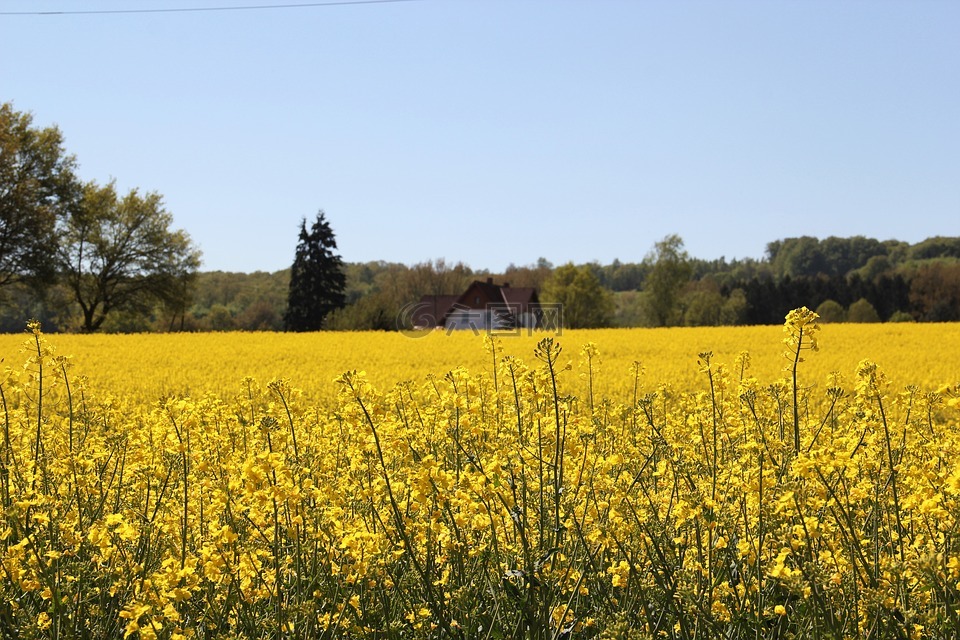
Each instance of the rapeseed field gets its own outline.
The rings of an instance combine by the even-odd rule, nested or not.
[[[798,308],[781,327],[588,331],[493,337],[464,332],[413,337],[390,333],[48,336],[33,322],[25,335],[0,339],[2,432],[0,471],[0,631],[5,637],[82,638],[712,638],[956,638],[960,623],[960,328],[956,325],[819,325],[815,314]]]
[[[427,375],[442,375],[459,366],[476,373],[491,374],[492,357],[484,348],[484,335],[467,330],[447,333],[350,332],[286,333],[253,332],[116,335],[94,334],[62,334],[51,338],[59,353],[72,356],[72,372],[86,377],[97,389],[148,405],[162,396],[201,396],[211,393],[228,400],[241,390],[244,378],[251,377],[264,384],[276,378],[289,379],[310,401],[334,401],[337,394],[334,379],[346,369],[364,370],[369,380],[383,391],[402,381],[422,382]],[[501,336],[498,357],[509,355],[529,361],[539,339],[549,334],[565,348],[566,361],[575,365],[579,360],[577,352],[585,343],[595,343],[602,352],[602,365],[594,380],[597,393],[620,402],[631,402],[634,362],[640,362],[648,384],[664,382],[683,389],[701,388],[704,382],[696,367],[698,352],[713,351],[715,360],[731,367],[740,352],[749,352],[753,375],[768,383],[783,375],[784,363],[778,348],[783,328],[774,326],[566,330],[559,334],[521,333]],[[826,348],[803,364],[806,384],[821,384],[834,370],[851,376],[861,359],[870,359],[896,375],[897,384],[933,388],[954,379],[960,366],[960,324],[824,324]],[[10,367],[24,338],[16,334],[0,334],[0,355]],[[582,393],[580,371],[564,380],[569,393]]]

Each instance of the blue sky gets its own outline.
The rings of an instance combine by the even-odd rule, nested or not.
[[[692,257],[761,258],[769,241],[792,236],[862,236],[916,242],[933,235],[960,236],[960,2],[949,0],[709,0],[427,0],[240,10],[14,15],[10,12],[106,11],[120,9],[180,9],[303,4],[294,0],[0,0],[0,99],[33,114],[36,126],[59,125],[83,179],[161,193],[177,227],[185,229],[204,253],[204,270],[274,271],[292,263],[300,220],[326,210],[345,261],[387,260],[409,264],[439,258],[493,271],[534,262],[640,261],[667,234],[679,234]]]

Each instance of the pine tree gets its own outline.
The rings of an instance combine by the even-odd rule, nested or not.
[[[312,331],[321,329],[325,318],[331,312],[344,306],[346,281],[341,257],[335,253],[336,243],[333,231],[325,218],[325,213],[321,210],[308,233],[305,217],[302,221],[295,258],[291,271],[287,310],[284,315],[284,325],[287,331]]]

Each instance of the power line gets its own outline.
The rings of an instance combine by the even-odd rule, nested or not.
[[[229,11],[283,9],[348,5],[380,4],[418,1],[416,0],[331,0],[326,2],[293,3],[270,5],[242,5],[211,7],[158,8],[136,9],[77,10],[55,11],[0,11],[0,15],[16,16],[81,15],[130,14],[163,13],[177,13],[200,12]]]

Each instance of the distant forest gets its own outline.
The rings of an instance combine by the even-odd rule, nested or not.
[[[428,294],[458,294],[476,279],[493,278],[494,282],[538,289],[542,302],[583,298],[593,300],[594,313],[583,316],[582,326],[680,326],[780,324],[789,310],[802,306],[814,309],[828,322],[960,321],[960,237],[933,237],[916,244],[862,237],[820,239],[806,236],[769,242],[763,259],[704,260],[688,256],[679,237],[671,236],[658,243],[641,261],[554,265],[544,258],[531,265],[513,266],[498,274],[441,259],[413,265],[383,262],[345,263],[347,305],[330,316],[324,327],[331,330],[395,330],[401,309]],[[100,329],[106,332],[209,331],[282,331],[290,280],[290,269],[271,273],[198,272],[189,284],[189,304],[171,312],[161,308],[128,310],[112,315]],[[45,331],[75,331],[79,329],[69,297],[55,287],[38,297],[28,286],[8,287],[0,301],[0,332],[22,332],[28,318],[40,318]]]

